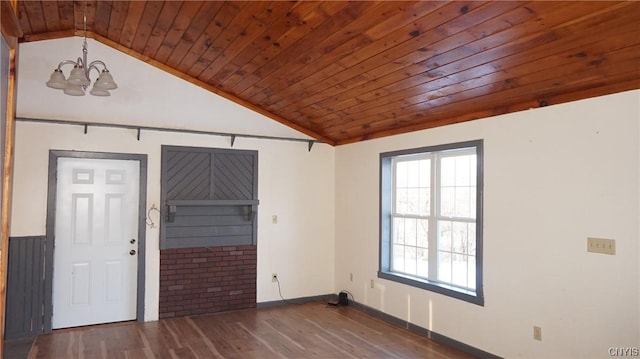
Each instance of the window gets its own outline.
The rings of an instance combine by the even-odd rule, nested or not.
[[[482,140],[384,153],[380,155],[381,202],[380,259],[379,277],[426,289],[481,305],[484,304],[482,286]]]

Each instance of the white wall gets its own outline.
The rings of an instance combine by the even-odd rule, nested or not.
[[[107,63],[120,87],[107,98],[67,96],[44,85],[54,67],[63,59],[81,55],[81,39],[74,38],[21,44],[18,80],[17,117],[98,122],[111,122],[135,125],[191,129],[307,139],[307,136],[116,51],[90,40],[89,47],[89,60],[100,59]],[[280,300],[277,286],[271,282],[271,273],[278,273],[284,298],[293,298],[326,294],[334,292],[334,177],[334,148],[323,144],[315,144],[309,153],[307,142],[278,141],[237,137],[233,148],[259,151],[257,302]],[[11,236],[45,235],[48,155],[50,149],[148,154],[147,205],[160,207],[160,163],[161,145],[172,145],[231,148],[229,137],[143,131],[139,142],[135,130],[89,127],[86,136],[82,126],[19,122],[16,127]],[[147,228],[145,320],[158,319],[159,265],[159,233],[157,228]],[[278,224],[272,224],[272,215],[278,215]]]
[[[346,289],[354,294],[356,301],[480,349],[505,357],[547,358],[552,357],[608,357],[608,347],[640,347],[640,90],[428,130],[336,147],[336,290]],[[378,278],[379,152],[484,138],[484,273],[485,307],[479,306]],[[616,239],[617,254],[613,256],[586,252],[587,236]],[[533,341],[533,325],[542,327],[542,342]],[[371,278],[375,280],[375,289],[369,287]]]
[[[334,224],[332,214],[334,207],[334,148],[317,143],[309,153],[306,143],[260,140],[237,138],[233,148],[259,150],[258,207],[258,235],[257,302],[280,300],[276,286],[271,281],[271,272],[279,273],[283,296],[292,298],[326,294],[334,292]],[[11,236],[45,235],[48,157],[49,149],[148,154],[147,207],[160,206],[160,166],[161,144],[171,145],[230,148],[230,139],[223,137],[151,132],[143,132],[139,142],[136,138],[136,131],[130,130],[90,127],[86,136],[81,126],[73,126],[17,122]],[[146,320],[158,319],[159,261],[159,229],[146,228]],[[272,224],[272,215],[278,215],[278,224]],[[152,219],[158,222],[157,213],[152,212]]]
[[[20,44],[19,52],[17,95],[17,116],[21,117],[78,121],[86,121],[196,130],[304,138],[309,137],[194,85],[91,39],[88,39],[88,61],[101,60],[106,63],[118,86],[109,97],[98,97],[87,94],[82,97],[64,95],[62,91],[49,88],[45,85],[52,72],[63,59],[74,59],[82,55],[82,38],[74,37]],[[69,77],[71,65],[62,66],[64,74]],[[97,73],[93,70],[90,77],[95,80]]]

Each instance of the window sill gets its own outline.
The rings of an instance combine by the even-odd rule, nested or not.
[[[384,271],[378,271],[378,277],[384,279],[434,292],[468,302],[477,305],[484,306],[484,298],[481,291],[476,291],[476,292],[455,287],[441,283],[432,282],[405,275],[399,273]]]

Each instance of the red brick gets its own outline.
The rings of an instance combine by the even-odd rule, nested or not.
[[[196,248],[161,250],[161,270],[160,301],[159,306],[161,318],[210,313],[256,307],[256,246],[229,246],[225,247]]]

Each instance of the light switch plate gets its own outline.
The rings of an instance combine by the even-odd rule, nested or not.
[[[589,252],[607,254],[612,255],[616,255],[616,247],[615,240],[609,239],[596,238],[588,237],[587,240],[587,251]]]

